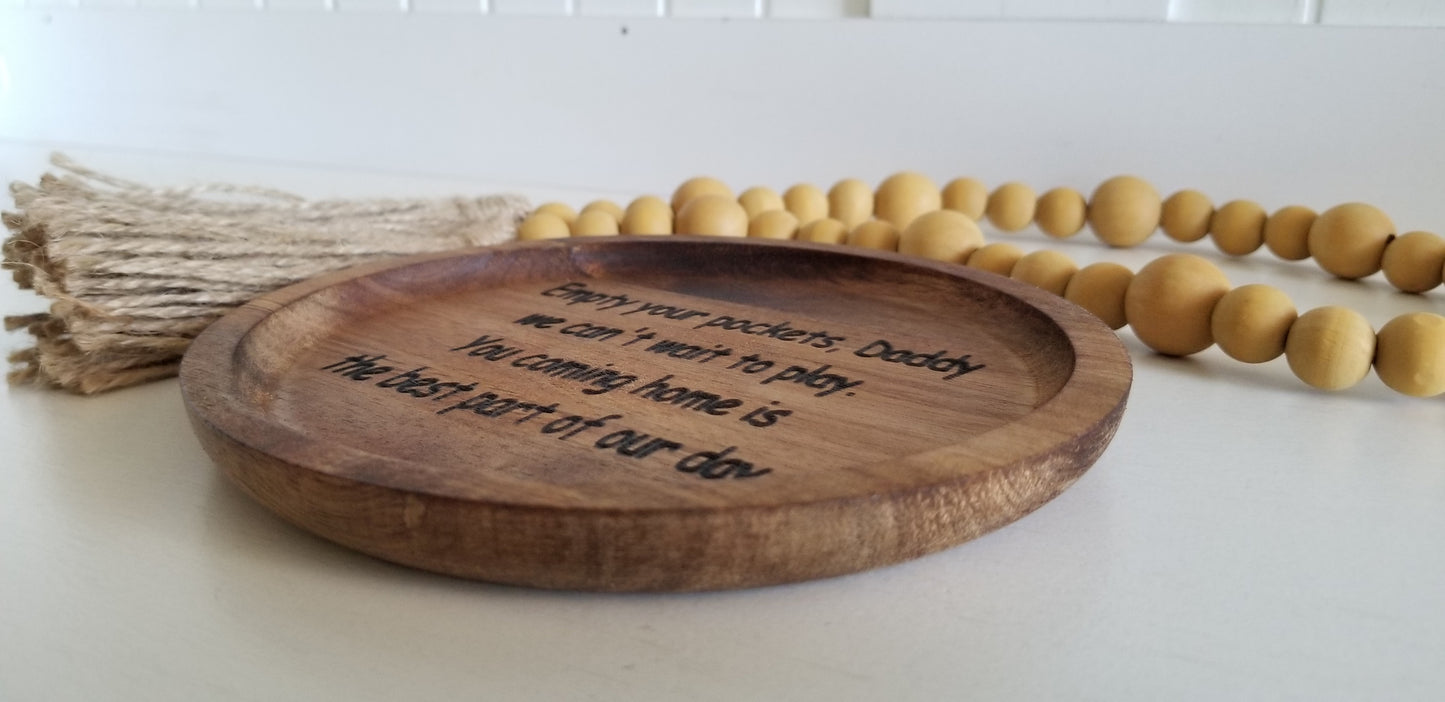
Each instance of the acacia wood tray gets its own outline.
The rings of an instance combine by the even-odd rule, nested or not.
[[[211,457],[239,487],[282,518],[333,541],[400,564],[466,577],[535,587],[598,590],[694,590],[758,586],[848,573],[912,558],[966,541],[1021,517],[1063,491],[1096,460],[1116,431],[1132,379],[1128,355],[1109,328],[1078,307],[1024,284],[957,266],[834,246],[680,237],[623,237],[527,243],[392,261],[330,275],[263,296],[215,323],[194,343],[181,369],[183,391],[195,431]]]

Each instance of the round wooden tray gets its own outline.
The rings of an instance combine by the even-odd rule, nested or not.
[[[209,454],[243,490],[282,517],[327,539],[391,561],[459,576],[537,587],[600,590],[693,590],[756,586],[836,575],[901,561],[963,542],[1023,516],[1064,490],[1098,457],[1116,430],[1132,379],[1128,355],[1110,329],[1080,308],[1024,284],[964,268],[842,247],[684,237],[537,242],[394,261],[322,277],[258,298],[214,324],[192,345],[180,373],[192,425]]]

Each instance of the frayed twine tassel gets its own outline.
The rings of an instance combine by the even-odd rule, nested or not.
[[[517,223],[530,208],[525,198],[510,195],[426,200],[309,200],[279,191],[218,184],[179,189],[154,189],[92,171],[56,153],[50,160],[62,175],[45,174],[36,186],[18,182],[10,185],[17,212],[2,214],[11,235],[3,244],[4,262],[17,284],[52,300],[50,312],[5,318],[6,331],[25,330],[34,337],[34,346],[9,355],[11,384],[36,383],[88,395],[176,375],[184,350],[205,327],[229,310],[261,294],[327,272],[382,258],[501,243],[514,237]]]

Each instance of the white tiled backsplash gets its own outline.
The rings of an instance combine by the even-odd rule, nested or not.
[[[1280,23],[1409,26],[1445,26],[1445,0],[0,0],[0,8],[67,9],[144,9],[355,12],[472,13],[513,16],[557,16],[639,18],[838,19],[842,18],[919,19],[1098,20],[1230,23]]]

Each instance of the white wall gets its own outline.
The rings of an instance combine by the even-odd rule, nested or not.
[[[487,14],[501,16],[540,16],[623,17],[821,19],[872,17],[876,18],[1074,20],[1107,20],[1248,23],[1316,23],[1350,25],[1445,26],[1445,4],[1436,0],[1075,0],[596,0],[0,0],[0,8],[65,9],[128,9],[306,11],[405,13]]]

